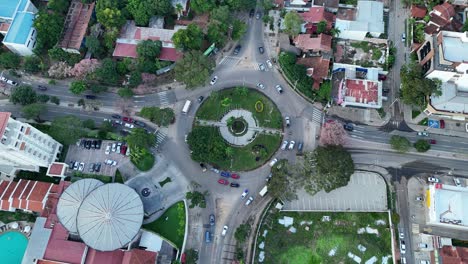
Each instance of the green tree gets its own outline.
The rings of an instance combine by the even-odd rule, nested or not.
[[[118,91],[118,95],[123,98],[131,98],[134,94],[132,90],[133,89],[127,88],[120,88]]]
[[[143,107],[140,112],[140,116],[147,119],[156,124],[159,126],[167,126],[175,121],[175,114],[172,108],[161,108],[163,109],[156,107]]]
[[[425,108],[427,104],[427,98],[432,95],[436,96],[440,96],[442,93],[440,88],[441,84],[440,80],[435,79],[433,80],[425,78],[421,66],[417,62],[412,62],[409,64],[403,65],[400,71],[401,83],[401,95],[404,103],[420,107],[421,108]]]
[[[298,175],[295,171],[294,167],[289,165],[288,160],[280,160],[271,170],[272,176],[270,180],[267,185],[269,193],[274,197],[284,200],[290,201],[297,198],[296,191],[299,187]]]
[[[391,147],[401,153],[408,152],[411,146],[411,142],[406,138],[401,136],[395,135],[393,135],[390,139],[390,143]]]
[[[186,257],[186,264],[195,264],[198,260],[199,256],[198,251],[197,251],[193,249],[188,249],[185,251]]]
[[[134,18],[137,25],[144,26],[148,25],[150,18],[155,15],[159,15],[164,16],[172,13],[173,9],[170,0],[128,0],[127,9]]]
[[[216,46],[220,47],[224,46],[227,38],[227,29],[223,27],[223,25],[222,24],[215,21],[209,23],[207,33],[207,37],[210,42],[210,43],[214,43],[217,45]]]
[[[330,32],[334,38],[340,37],[339,36],[341,32],[339,28],[334,27],[334,28],[331,29]]]
[[[108,58],[107,58],[102,61],[101,65],[94,73],[96,79],[102,83],[112,85],[117,85],[119,82],[120,77],[117,71],[116,64],[112,59]]]
[[[251,8],[254,8],[256,4],[256,1],[246,0],[226,0],[227,3],[231,9],[232,10],[247,10]]]
[[[316,29],[317,34],[324,33],[326,31],[327,25],[327,21],[323,20],[321,21],[317,24],[317,31]]]
[[[126,136],[126,140],[129,146],[133,148],[134,147],[145,149],[147,149],[155,145],[155,137],[152,133],[147,133],[145,129],[141,128],[134,128],[128,136]]]
[[[33,25],[37,32],[36,45],[36,50],[41,51],[47,50],[53,47],[59,40],[62,30],[63,30],[64,18],[58,14],[54,13],[49,13],[45,10],[40,10],[35,17]]]
[[[215,66],[214,62],[210,57],[204,56],[202,52],[198,51],[190,51],[192,52],[185,53],[183,58],[181,60],[177,61],[174,69],[175,75],[175,79],[186,84],[188,88],[192,88],[204,84],[208,78],[211,74]]]
[[[223,24],[226,28],[229,23],[230,25],[231,14],[228,6],[224,5],[222,5],[212,10],[210,14],[210,21],[216,21],[222,24]]]
[[[413,146],[419,152],[427,152],[431,147],[430,143],[426,140],[422,139],[420,139],[416,141]]]
[[[44,94],[40,94],[38,95],[37,96],[37,101],[40,103],[47,103],[50,99],[50,97],[48,95]]]
[[[61,104],[60,103],[60,99],[58,97],[54,96],[53,95],[50,99],[51,102],[57,105]]]
[[[130,88],[134,88],[141,84],[142,82],[142,73],[138,71],[133,71],[130,75],[130,76],[129,80],[128,85]]]
[[[42,62],[40,58],[34,55],[32,56],[30,56],[24,57],[23,66],[24,70],[29,73],[36,73],[40,71],[41,69]]]
[[[48,54],[51,60],[60,61],[66,62],[68,65],[72,66],[77,63],[81,60],[81,56],[79,54],[69,53],[58,47],[55,47],[48,50]]]
[[[464,24],[462,28],[463,33],[464,32],[468,31],[468,20],[465,20]]]
[[[246,33],[247,29],[247,24],[244,22],[240,20],[236,19],[233,24],[232,37],[233,40],[238,40]]]
[[[302,17],[296,12],[292,11],[287,13],[284,18],[284,23],[285,29],[284,31],[288,34],[294,37],[296,37],[301,31],[301,26],[303,22]]]
[[[2,67],[8,69],[15,69],[19,68],[20,63],[20,59],[19,55],[16,54],[11,52],[5,52],[1,54],[0,55],[0,67]]]
[[[104,33],[103,42],[104,47],[109,51],[113,49],[115,42],[119,34],[119,29],[117,28],[110,28]]]
[[[100,42],[98,38],[94,36],[91,35],[86,37],[85,45],[89,52],[91,52],[93,55],[98,56],[102,53],[102,47]]]
[[[77,94],[78,95],[87,90],[88,89],[87,84],[85,81],[77,80],[79,81],[73,81],[70,86],[70,89],[69,89],[73,94]]]
[[[47,5],[48,8],[59,14],[65,15],[67,13],[70,2],[69,0],[49,0],[48,4]]]
[[[60,117],[52,121],[49,133],[52,137],[64,145],[68,145],[76,143],[78,139],[85,135],[86,135],[86,131],[83,126],[82,121],[78,117],[72,116],[66,116]]]
[[[108,89],[108,87],[101,85],[100,85],[93,83],[87,83],[87,84],[89,88],[92,92],[92,93],[96,93],[97,94],[102,92],[106,92]]]
[[[24,105],[21,111],[23,115],[24,118],[29,119],[34,119],[38,121],[41,121],[40,115],[46,112],[47,108],[45,104],[39,103],[32,103],[34,104]]]
[[[250,233],[251,229],[251,225],[247,223],[242,223],[244,224],[239,225],[234,234],[234,236],[236,240],[239,244],[244,244]]]
[[[199,14],[200,14],[211,11],[212,10],[216,7],[216,1],[214,0],[191,0],[190,2],[190,6],[193,11]]]
[[[193,160],[200,162],[205,162],[210,161],[212,164],[219,160],[223,160],[227,158],[226,155],[225,150],[228,146],[224,139],[220,136],[217,128],[201,126],[197,126],[188,134],[187,141],[191,151],[192,151],[191,156]]]
[[[151,40],[146,40],[142,41],[137,44],[137,48],[136,50],[139,58],[141,58],[154,61],[160,54],[162,46],[162,42],[158,40],[155,41]]]
[[[265,11],[268,11],[274,8],[274,1],[272,0],[263,0],[261,1],[262,5],[262,6]]]
[[[178,21],[183,14],[184,7],[181,5],[183,4],[177,3],[175,7],[175,11],[177,15],[177,16]]]
[[[14,89],[10,96],[10,101],[14,104],[27,105],[35,103],[37,100],[37,95],[36,93],[31,86],[26,85],[22,85]]]
[[[227,147],[225,150],[225,154],[228,158],[232,158],[234,154],[234,149],[231,147]]]
[[[206,191],[203,193],[196,191],[192,191],[194,192],[187,192],[186,194],[186,198],[190,200],[190,203],[189,208],[195,208],[193,207],[198,206],[201,208],[206,208],[206,201],[205,196],[208,196],[208,192]]]
[[[98,22],[108,29],[113,28],[120,28],[125,22],[125,18],[120,10],[126,2],[122,1],[108,0],[100,0],[96,2],[96,14]]]
[[[96,128],[96,125],[94,120],[90,119],[86,119],[85,121],[84,119],[82,126],[83,124],[83,127],[90,129],[91,129],[91,130]]]
[[[199,26],[193,23],[188,25],[186,29],[183,29],[179,30],[173,35],[172,40],[173,41],[176,48],[183,50],[199,50],[201,49],[204,36],[203,32]]]

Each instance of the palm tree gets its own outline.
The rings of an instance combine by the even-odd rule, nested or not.
[[[225,153],[227,157],[232,157],[234,155],[234,151],[232,147],[228,147],[225,149]]]
[[[332,28],[330,32],[331,32],[332,36],[337,38],[340,34],[341,32],[339,28]]]
[[[182,5],[179,3],[177,3],[175,8],[177,15],[178,19],[177,17],[178,21],[182,15],[183,9],[184,9]]]

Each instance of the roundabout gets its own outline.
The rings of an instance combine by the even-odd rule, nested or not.
[[[213,92],[200,107],[196,113],[192,131],[188,136],[188,143],[192,153],[192,159],[198,162],[206,162],[217,168],[235,171],[245,171],[252,170],[262,165],[269,160],[279,147],[282,136],[282,116],[274,103],[263,94],[255,90],[244,87],[235,87]]]

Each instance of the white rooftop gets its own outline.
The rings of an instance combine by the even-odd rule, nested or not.
[[[442,185],[443,187],[438,189],[436,188],[431,189],[433,193],[433,197],[434,201],[431,201],[431,205],[434,209],[433,219],[430,221],[440,223],[443,218],[447,221],[461,220],[460,225],[468,227],[468,211],[466,210],[466,206],[468,203],[468,188],[464,187],[458,187],[450,185]]]
[[[458,79],[453,82],[442,82],[441,88],[442,94],[439,96],[431,95],[431,105],[436,109],[442,111],[450,111],[457,112],[468,113],[468,86],[467,88],[468,80],[468,74],[464,74]]]
[[[58,203],[57,208],[57,215],[60,222],[67,230],[73,233],[78,233],[76,222],[78,211],[83,201],[88,194],[92,191],[98,187],[104,185],[101,181],[94,179],[82,179],[71,184],[62,194]]]
[[[442,40],[444,60],[445,59],[452,62],[459,62],[468,61],[468,41],[467,32],[458,32],[442,31]]]
[[[138,194],[131,188],[123,184],[115,183],[111,183],[99,187],[92,191],[83,201],[78,213],[77,220],[77,226],[78,232],[82,240],[90,247],[100,251],[110,251],[118,249],[124,246],[133,240],[138,233],[142,224],[143,218],[143,204]]]
[[[355,20],[348,20],[336,19],[335,28],[338,28],[340,31],[339,37],[346,39],[362,40],[368,32],[374,35],[374,37],[378,37],[377,35],[384,33],[383,9],[383,2],[371,1],[358,1],[357,8],[357,14]]]

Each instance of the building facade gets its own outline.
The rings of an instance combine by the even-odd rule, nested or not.
[[[0,174],[4,174],[8,176],[13,176],[18,170],[35,171],[39,171],[39,167],[47,167],[56,160],[62,149],[62,145],[51,137],[28,124],[16,120],[11,117],[11,113],[7,112],[0,112]]]
[[[33,22],[38,9],[28,0],[0,0],[0,33],[4,35],[3,44],[11,51],[22,56],[28,56],[33,54],[33,50],[36,45],[37,32],[33,27]]]

